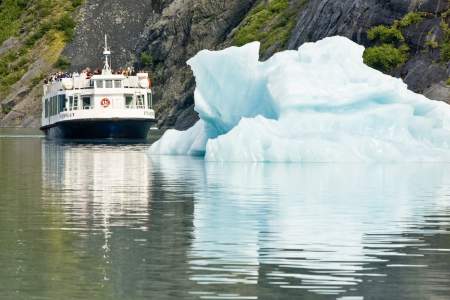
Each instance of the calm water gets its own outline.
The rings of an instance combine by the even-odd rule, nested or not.
[[[185,157],[151,157],[147,155],[148,145],[100,145],[50,142],[38,137],[35,132],[2,130],[0,134],[0,299],[354,299],[450,299],[450,165],[422,164],[383,165],[308,164],[216,164]]]

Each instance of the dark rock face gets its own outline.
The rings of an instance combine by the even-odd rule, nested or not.
[[[215,49],[222,48],[227,41],[227,37],[230,33],[243,19],[256,1],[252,0],[205,0],[201,1],[193,0],[175,0],[163,8],[161,15],[156,22],[149,24],[147,35],[144,39],[138,52],[143,51],[151,53],[154,60],[153,68],[155,72],[156,83],[155,90],[155,101],[159,103],[157,113],[160,119],[160,126],[167,127],[174,127],[178,129],[185,129],[193,125],[199,119],[193,109],[193,93],[195,82],[191,71],[186,64],[187,60],[203,49]]]
[[[410,11],[421,11],[435,13],[442,12],[448,8],[448,1],[442,0],[343,0],[339,1],[327,0],[321,0],[317,1],[309,1],[307,7],[303,10],[299,16],[298,21],[288,44],[288,48],[293,49],[306,42],[316,41],[328,36],[339,35],[345,36],[352,39],[357,42],[363,44],[367,44],[366,34],[367,30],[376,25],[384,24],[389,25],[401,18]]]
[[[299,15],[298,20],[288,44],[288,49],[295,49],[304,43],[316,41],[329,36],[338,35],[345,36],[361,44],[367,44],[366,31],[375,24],[389,24],[402,16],[408,11],[404,4],[408,1],[362,0],[345,0],[339,1],[327,0],[309,1],[308,5]]]
[[[102,55],[104,44],[104,34],[109,35],[109,44],[113,51],[112,62],[112,66],[117,68],[126,66],[135,59],[136,47],[141,38],[145,30],[146,23],[157,15],[157,11],[160,6],[162,1],[116,0],[87,0],[85,5],[81,9],[77,21],[76,33],[74,40],[66,49],[64,54],[70,58],[72,64],[71,68],[78,71],[83,68],[88,67],[102,67]]]

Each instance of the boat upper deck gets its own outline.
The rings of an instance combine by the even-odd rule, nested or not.
[[[72,76],[56,79],[44,85],[44,96],[50,96],[58,94],[62,92],[81,90],[88,90],[93,89],[102,92],[109,93],[114,91],[115,88],[117,92],[123,92],[123,89],[151,89],[151,82],[147,73],[139,73],[134,76],[128,76],[121,74],[103,74],[88,76],[84,73],[80,74],[75,73]]]

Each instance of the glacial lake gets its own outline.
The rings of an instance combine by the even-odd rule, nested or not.
[[[96,144],[47,141],[36,131],[0,129],[0,299],[350,299],[450,299],[450,166],[446,164],[271,164],[206,163],[197,157],[153,157],[148,155],[149,144]]]

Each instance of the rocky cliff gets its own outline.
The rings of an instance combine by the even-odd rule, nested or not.
[[[403,78],[412,90],[423,93],[433,98],[449,102],[450,66],[449,0],[443,0],[268,0],[150,0],[146,1],[128,0],[86,0],[82,6],[73,12],[76,23],[75,33],[71,42],[67,43],[62,55],[70,61],[72,70],[87,66],[100,66],[100,53],[103,41],[102,36],[105,32],[111,37],[114,54],[113,67],[133,65],[137,68],[149,70],[155,82],[156,106],[160,126],[186,129],[196,121],[197,117],[193,109],[193,92],[196,83],[185,61],[202,49],[219,49],[232,45],[240,45],[255,40],[262,41],[261,59],[266,59],[276,52],[285,49],[293,49],[305,42],[314,41],[332,35],[344,35],[369,48],[366,58],[368,63],[387,73]],[[27,88],[26,97],[21,97],[19,87],[0,99],[3,105],[1,126],[16,125],[37,126],[39,114],[38,88]],[[14,42],[14,38],[9,38],[0,48],[0,56]],[[24,76],[16,85],[22,88],[30,85]],[[17,111],[25,112],[26,116],[19,116]],[[39,79],[34,79],[33,84],[38,86]]]

